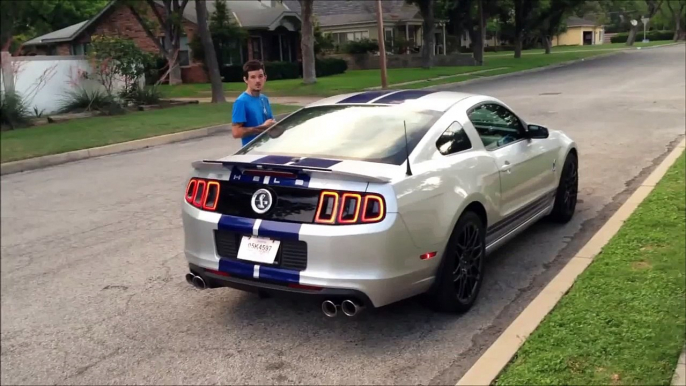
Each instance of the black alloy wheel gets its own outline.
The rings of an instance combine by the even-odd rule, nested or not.
[[[570,153],[565,161],[556,195],[554,207],[551,214],[551,218],[556,222],[565,223],[571,220],[575,212],[578,195],[578,158],[574,153]]]

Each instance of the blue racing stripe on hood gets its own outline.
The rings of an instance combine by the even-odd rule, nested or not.
[[[260,163],[277,164],[282,165],[292,161],[294,157],[288,156],[274,155],[270,155],[255,160],[250,163]]]
[[[438,91],[418,90],[408,90],[392,94],[375,101],[374,103],[385,104],[399,104],[405,102],[406,100],[417,99],[424,96],[437,92]]]
[[[367,103],[377,98],[388,94],[392,92],[397,92],[394,90],[379,90],[377,91],[373,91],[363,92],[349,97],[337,102],[337,104],[352,103]]]
[[[228,215],[222,215],[218,223],[218,229],[248,234],[252,234],[255,221],[254,219],[240,217]]]
[[[258,236],[262,236],[279,239],[299,240],[299,234],[302,224],[298,223],[276,222],[278,221],[263,220],[258,229]]]

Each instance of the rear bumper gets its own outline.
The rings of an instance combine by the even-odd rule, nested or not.
[[[191,268],[202,270],[194,273],[213,282],[210,286],[224,286],[253,291],[257,289],[315,296],[353,296],[371,307],[380,307],[424,292],[430,288],[439,262],[438,258],[422,260],[418,257],[426,252],[435,251],[441,256],[443,246],[435,246],[430,250],[420,250],[413,242],[403,222],[396,213],[388,213],[382,223],[345,226],[334,226],[286,223],[228,216],[200,210],[184,202],[182,214],[185,240],[185,254]],[[280,266],[267,266],[218,255],[215,234],[217,230],[246,235],[251,234],[306,243],[307,253],[306,267],[298,269],[286,269]],[[289,285],[317,286],[322,290],[310,290],[289,287]],[[216,271],[230,276],[210,274],[207,269]]]
[[[360,291],[352,289],[336,288],[315,288],[291,287],[285,284],[231,276],[226,274],[219,275],[199,266],[193,264],[189,264],[189,270],[194,274],[201,277],[206,284],[206,288],[219,288],[226,287],[253,293],[260,291],[272,294],[286,295],[290,295],[298,297],[305,297],[321,301],[326,300],[336,300],[339,302],[345,299],[353,299],[358,301],[362,304],[371,306],[372,302],[367,295]]]

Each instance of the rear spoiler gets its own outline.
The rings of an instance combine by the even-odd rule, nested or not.
[[[224,171],[228,168],[235,166],[248,169],[267,170],[289,171],[296,172],[304,172],[310,174],[313,172],[330,174],[340,176],[350,177],[374,183],[387,183],[391,181],[391,178],[382,176],[373,176],[366,174],[347,171],[334,170],[325,168],[305,166],[287,165],[264,163],[256,163],[232,161],[202,160],[191,163],[194,169],[200,171]]]

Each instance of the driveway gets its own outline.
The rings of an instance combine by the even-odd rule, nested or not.
[[[227,289],[198,291],[186,284],[180,206],[191,161],[219,157],[238,149],[238,142],[225,135],[77,162],[2,178],[1,317],[1,383],[136,384],[224,383],[241,384],[289,383],[318,384],[453,384],[616,208],[637,182],[685,131],[684,45],[619,54],[558,69],[454,88],[498,96],[523,114],[524,119],[568,131],[580,144],[580,202],[576,218],[564,227],[542,222],[488,260],[487,277],[479,303],[471,312],[461,317],[431,313],[413,299],[365,313],[356,319],[323,317],[318,304],[278,299],[259,300],[256,296]]]

